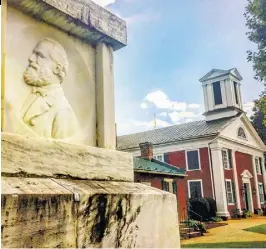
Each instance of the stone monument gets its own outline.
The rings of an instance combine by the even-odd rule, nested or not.
[[[2,4],[2,107],[1,111],[2,145],[2,247],[11,248],[34,247],[38,248],[105,247],[180,247],[176,197],[169,193],[133,182],[133,160],[130,154],[115,150],[116,143],[114,105],[113,52],[125,46],[127,42],[125,22],[113,14],[89,0],[4,0]]]

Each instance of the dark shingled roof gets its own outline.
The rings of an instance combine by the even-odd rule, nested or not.
[[[164,162],[158,161],[160,160],[152,159],[150,160],[142,158],[133,158],[134,166],[134,170],[138,172],[149,173],[174,175],[179,176],[185,176],[185,169],[181,169],[179,168]]]
[[[226,118],[218,120],[210,121],[206,121],[204,120],[191,122],[167,127],[138,133],[121,136],[117,136],[117,149],[120,150],[132,149],[133,148],[138,148],[140,143],[149,142],[153,143],[154,145],[175,142],[185,140],[217,135],[222,128],[229,123],[232,118]]]

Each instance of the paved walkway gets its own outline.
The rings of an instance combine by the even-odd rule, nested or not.
[[[237,242],[253,242],[258,241],[262,242],[265,241],[265,248],[266,246],[266,235],[252,232],[244,231],[243,229],[251,227],[262,224],[266,224],[266,216],[257,216],[259,217],[246,218],[248,219],[231,220],[227,221],[228,225],[215,228],[208,230],[208,233],[204,234],[204,236],[199,237],[181,241],[181,245],[191,244],[206,243],[216,243]]]

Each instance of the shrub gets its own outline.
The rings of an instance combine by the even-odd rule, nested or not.
[[[255,209],[254,212],[254,214],[258,214],[259,216],[263,216],[263,210],[259,209]]]
[[[245,218],[251,217],[251,212],[249,210],[243,209],[243,211],[242,209],[243,213],[242,217]]]
[[[223,220],[222,219],[221,217],[211,217],[210,220],[215,222],[219,222]]]
[[[209,220],[211,216],[210,213],[210,205],[208,201],[204,198],[194,198],[189,200],[190,208],[191,212],[189,212],[189,214],[190,218],[196,220],[200,220],[200,216],[203,218],[201,219],[204,220]],[[201,215],[199,216],[197,215]]]
[[[208,201],[210,207],[210,211],[209,216],[212,217],[216,217],[217,208],[216,203],[216,201],[212,198],[209,197],[205,199]]]
[[[264,207],[262,208],[263,216],[266,216],[266,207]]]
[[[240,213],[240,209],[232,209],[232,218],[240,218],[241,217]]]

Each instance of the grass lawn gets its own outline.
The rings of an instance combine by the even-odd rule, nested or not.
[[[266,234],[266,224],[261,224],[263,225],[260,225],[244,229],[246,231],[258,233],[262,234]]]
[[[265,248],[266,243],[264,242],[266,241],[251,241],[249,242],[232,242],[214,243],[197,243],[183,245],[180,247],[185,248]]]

